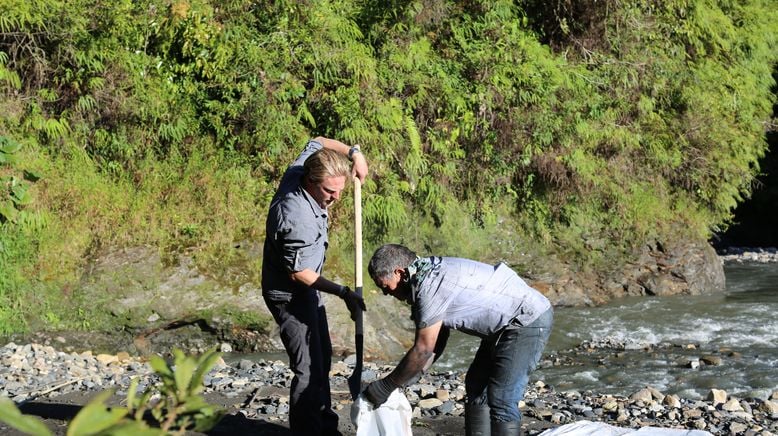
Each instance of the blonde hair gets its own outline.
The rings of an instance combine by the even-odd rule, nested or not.
[[[304,163],[304,174],[308,181],[312,183],[319,183],[325,179],[331,177],[343,176],[348,179],[351,173],[350,163],[345,156],[333,150],[322,148],[311,155]]]

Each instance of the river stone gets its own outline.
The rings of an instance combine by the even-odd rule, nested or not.
[[[608,400],[603,406],[604,410],[609,412],[617,410],[618,406],[618,403],[614,400]]]
[[[653,399],[659,402],[663,402],[665,395],[661,392],[655,388],[649,386],[649,387],[645,388],[652,394]]]
[[[743,411],[737,411],[729,413],[731,416],[742,420],[748,421],[752,421],[753,419],[753,415]]]
[[[450,397],[450,394],[448,390],[442,389],[436,390],[435,397],[441,401],[445,402],[449,401]]]
[[[769,400],[765,400],[758,408],[758,410],[769,414],[774,415],[778,414],[778,402],[773,401]]]
[[[427,384],[421,384],[419,385],[418,386],[419,396],[422,398],[426,398],[431,396],[435,394],[437,387]]]
[[[464,386],[458,386],[451,394],[451,396],[454,400],[459,401],[463,400],[466,396],[466,392]]]
[[[663,399],[663,403],[668,406],[671,407],[676,408],[680,408],[681,404],[680,400],[678,396],[673,394],[674,395],[668,395]]]
[[[332,364],[330,372],[330,376],[343,375],[349,376],[351,372],[348,365],[345,361],[339,361]]]
[[[440,413],[444,414],[448,414],[452,412],[454,410],[455,404],[453,401],[446,401],[441,404],[441,405],[437,407],[437,411]]]
[[[739,401],[733,398],[728,401],[721,406],[722,410],[729,411],[727,412],[732,412],[743,411],[743,409]]]
[[[707,397],[707,400],[712,402],[714,406],[718,404],[725,403],[728,395],[726,391],[718,389],[711,389]]]
[[[708,425],[704,419],[698,419],[694,421],[693,424],[695,428],[701,430],[705,429]]]
[[[718,356],[706,355],[700,358],[701,361],[707,365],[717,366],[721,365],[722,361],[721,357]]]
[[[119,358],[115,355],[103,354],[99,354],[96,356],[96,360],[106,365],[116,362],[118,362]]]
[[[432,409],[442,405],[443,403],[442,401],[436,398],[427,398],[429,399],[425,399],[418,401],[418,406],[423,409]]]
[[[645,403],[650,403],[653,399],[651,391],[647,389],[642,389],[632,394],[629,398],[632,401],[642,401]]]

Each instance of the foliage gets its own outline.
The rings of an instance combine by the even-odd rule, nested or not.
[[[728,225],[734,205],[748,197],[766,147],[765,132],[771,124],[778,13],[772,0],[635,2],[510,0],[458,2],[448,0],[275,2],[188,0],[118,0],[109,8],[93,0],[13,0],[0,3],[0,135],[23,144],[24,160],[16,168],[45,176],[45,183],[33,183],[13,173],[4,186],[37,194],[34,204],[7,203],[17,194],[2,192],[4,220],[21,211],[36,221],[3,225],[1,244],[18,248],[4,255],[3,307],[17,307],[27,318],[43,317],[38,304],[28,304],[24,293],[36,289],[35,302],[68,300],[88,259],[113,249],[143,244],[157,246],[171,263],[182,253],[192,256],[201,269],[214,274],[240,259],[225,254],[236,241],[263,240],[263,216],[283,170],[310,136],[323,135],[362,145],[372,170],[364,191],[365,235],[372,244],[402,236],[403,230],[414,229],[418,251],[459,229],[492,229],[499,220],[512,225],[499,237],[523,243],[533,253],[556,254],[571,264],[594,267],[624,258],[646,239],[704,238]],[[333,234],[347,225],[350,202],[346,200],[332,212]],[[463,241],[465,251],[488,258],[489,235],[485,241]],[[348,261],[327,268],[348,269]],[[55,314],[67,325],[70,314]]]
[[[170,365],[157,355],[151,361],[152,368],[161,379],[161,386],[157,393],[155,387],[150,387],[139,396],[136,395],[138,380],[133,378],[127,396],[127,407],[107,407],[106,402],[114,392],[110,390],[102,391],[83,407],[68,425],[67,435],[128,435],[151,435],[184,434],[187,430],[200,431],[208,431],[221,419],[223,412],[218,407],[208,404],[199,394],[202,390],[203,377],[208,373],[220,355],[212,350],[198,357],[184,355],[180,350],[174,349],[174,364]],[[23,415],[10,399],[0,397],[0,419],[15,429],[27,434],[44,436],[53,434],[45,425],[35,418]],[[144,414],[149,410],[159,427],[150,427],[144,420]]]
[[[221,356],[215,350],[211,350],[198,357],[187,356],[181,350],[173,349],[174,360],[172,364],[157,356],[152,356],[149,364],[162,381],[157,393],[161,396],[158,401],[152,400],[157,392],[155,388],[150,387],[138,397],[135,395],[137,380],[130,386],[127,402],[134,411],[135,420],[141,420],[147,409],[156,420],[163,431],[183,434],[186,430],[205,431],[210,429],[221,419],[223,412],[220,408],[208,404],[200,394],[203,390],[203,378]]]

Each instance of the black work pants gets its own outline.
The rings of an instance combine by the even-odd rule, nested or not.
[[[325,308],[319,305],[319,296],[314,292],[295,292],[289,302],[272,301],[265,297],[266,303],[280,329],[280,335],[289,358],[289,365],[294,374],[291,386],[289,420],[291,432],[295,435],[321,435],[338,434],[338,417],[331,407],[331,396],[329,380],[332,350]]]

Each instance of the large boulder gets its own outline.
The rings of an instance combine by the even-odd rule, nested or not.
[[[599,305],[611,300],[628,296],[664,296],[681,294],[694,295],[723,291],[725,287],[725,279],[723,265],[712,246],[705,241],[680,240],[671,244],[654,241],[641,245],[632,259],[625,259],[622,266],[606,271],[579,271],[575,266],[558,264],[549,268],[558,272],[554,274],[545,274],[540,277],[529,277],[529,283],[544,294],[557,306]]]

